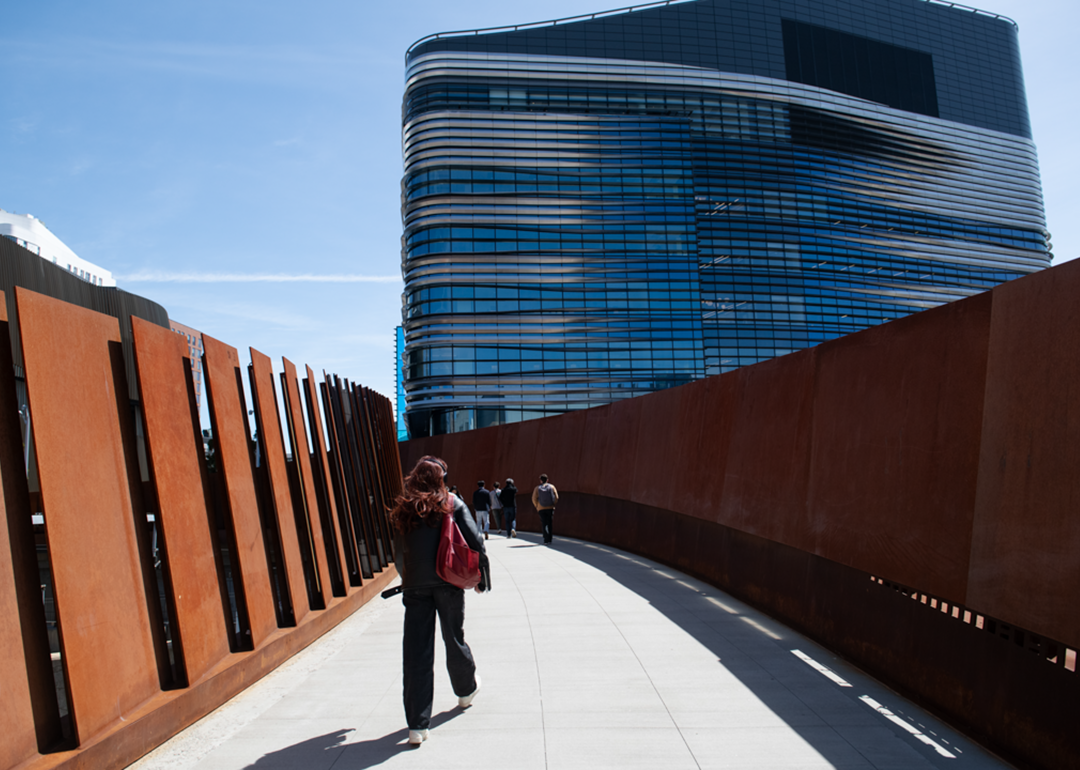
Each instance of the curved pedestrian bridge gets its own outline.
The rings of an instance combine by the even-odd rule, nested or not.
[[[401,599],[374,600],[333,631],[238,697],[132,766],[141,770],[272,768],[355,770],[372,767],[433,768],[797,768],[878,769],[951,768],[958,770],[1010,767],[907,701],[798,634],[714,588],[656,563],[610,548],[561,538],[546,548],[534,534],[511,540],[495,537],[488,541],[495,590],[467,598],[466,631],[483,683],[472,709],[459,710],[445,672],[441,641],[437,641],[435,699],[430,739],[418,748],[409,748],[401,701]]]

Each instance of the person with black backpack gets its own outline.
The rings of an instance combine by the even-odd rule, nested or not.
[[[553,538],[553,516],[558,499],[558,492],[554,485],[549,483],[547,474],[540,474],[541,484],[534,489],[532,496],[532,503],[541,520],[543,543],[550,545]]]

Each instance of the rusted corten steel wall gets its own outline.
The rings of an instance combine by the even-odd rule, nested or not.
[[[1080,613],[1075,609],[1080,567],[1080,259],[1003,285],[991,291],[774,360],[636,399],[558,417],[406,442],[400,452],[406,472],[422,454],[438,454],[449,462],[451,480],[466,490],[478,479],[516,479],[521,527],[538,528],[528,499],[540,473],[548,473],[561,494],[554,532],[611,544],[678,566],[763,607],[962,725],[976,737],[1028,766],[1080,766],[1080,734],[1070,722],[1080,700],[1074,653],[1080,646]]]
[[[319,402],[311,368],[302,385],[288,360],[275,380],[271,359],[252,349],[250,365],[243,367],[235,348],[206,336],[204,365],[213,440],[203,445],[188,347],[179,336],[149,321],[131,318],[132,356],[124,355],[118,318],[17,287],[15,296],[32,434],[29,453],[23,443],[5,298],[0,294],[0,514],[0,768],[116,768],[125,766],[214,709],[329,630],[383,589],[395,577],[386,514],[402,483],[389,399],[338,379],[328,401]],[[340,412],[354,456],[344,465],[338,444],[327,445],[322,423]],[[346,553],[369,553],[366,572],[353,571]],[[29,495],[28,470],[36,468],[41,506]],[[254,437],[247,419],[249,398],[257,427]],[[357,508],[342,508],[340,500],[357,501]],[[282,427],[279,397],[288,421]],[[364,532],[362,549],[353,532]]]

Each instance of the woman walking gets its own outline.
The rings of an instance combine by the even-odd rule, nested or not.
[[[465,503],[449,493],[444,483],[447,467],[441,459],[425,455],[404,480],[404,489],[390,515],[395,533],[395,561],[401,577],[405,610],[403,638],[403,700],[409,731],[409,744],[418,745],[427,739],[433,701],[435,619],[437,614],[446,648],[447,670],[460,707],[470,706],[480,686],[472,653],[464,638],[464,591],[442,580],[435,571],[443,517],[452,515],[470,548],[480,553],[482,582],[475,590],[479,593],[487,589],[487,560],[482,539]]]

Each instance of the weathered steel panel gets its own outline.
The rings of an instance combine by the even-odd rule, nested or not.
[[[229,524],[232,528],[236,548],[235,553],[240,581],[233,581],[238,588],[238,602],[245,606],[253,645],[260,645],[277,627],[266,550],[263,538],[249,448],[245,414],[241,405],[242,383],[238,355],[235,348],[204,334],[204,372],[206,380],[208,401],[218,453],[219,471],[224,477]]]
[[[190,372],[189,348],[184,337],[133,316],[132,321],[136,363],[145,424],[148,456],[158,500],[157,516],[164,538],[176,612],[175,629],[189,684],[196,681],[230,653],[211,530],[211,518],[202,481],[202,446]]]
[[[518,504],[519,510],[526,501],[521,496],[525,491],[522,486],[529,483],[529,478],[522,475],[523,465],[520,460],[519,455],[521,422],[503,426],[494,432],[493,443],[495,447],[494,462],[495,472],[499,474],[498,480],[505,485],[506,479],[513,478],[519,491]],[[407,442],[401,446],[407,446],[413,442]],[[406,471],[410,468],[403,462]]]
[[[341,379],[335,376],[326,378],[325,398],[328,404],[328,423],[332,421],[333,433],[331,441],[331,450],[339,469],[343,500],[347,503],[356,550],[359,560],[360,573],[363,579],[371,578],[378,567],[378,559],[366,515],[368,501],[362,473],[358,460],[351,402],[346,382],[343,386]]]
[[[285,572],[285,580],[281,587],[289,592],[294,622],[298,622],[311,610],[296,519],[293,510],[284,453],[284,446],[277,405],[271,359],[251,347],[253,404],[258,423],[259,439],[269,477],[270,507],[269,514],[275,516],[282,549],[282,567]]]
[[[391,400],[387,397],[380,395],[383,405],[383,410],[386,422],[384,429],[388,438],[383,451],[391,475],[392,489],[395,499],[403,490],[403,472],[398,451],[397,429]]]
[[[601,457],[601,474],[599,480],[599,493],[615,497],[631,498],[634,486],[635,458],[637,454],[639,442],[648,439],[641,436],[640,431],[641,412],[643,404],[642,399],[628,399],[613,404],[607,407],[607,444]]]
[[[319,577],[318,593],[324,608],[332,597],[331,580],[328,559],[333,557],[332,542],[328,542],[323,531],[323,522],[319,515],[311,458],[303,416],[295,366],[288,359],[283,358],[284,397],[289,431],[289,441],[299,476],[302,493],[297,503],[302,506],[297,512],[298,527],[303,520],[308,525]]]
[[[1080,313],[1080,261],[1071,261],[1052,269],[999,286],[994,291],[981,452],[967,604],[985,612],[1080,648],[1080,613],[1075,611],[1077,588],[1080,584]]]
[[[363,387],[354,384],[348,384],[348,391],[354,415],[353,427],[356,440],[357,458],[365,483],[368,523],[376,545],[375,552],[379,560],[377,568],[381,569],[389,563],[389,547],[380,525],[382,502],[381,480],[378,466],[374,459],[374,445],[371,425],[369,420]]]
[[[688,386],[661,391],[642,397],[642,407],[640,411],[635,453],[626,460],[632,467],[633,475],[630,483],[631,489],[628,497],[640,503],[670,508],[675,488],[674,474],[682,456],[681,448],[691,443],[696,436],[693,432],[682,433],[676,430],[682,426],[678,424],[681,394]]]
[[[126,377],[123,371],[117,319],[18,288],[16,295],[46,530],[51,555],[63,659],[70,686],[69,696],[77,735],[84,741],[119,721],[159,691],[159,678],[144,590],[119,409],[129,409]]]
[[[738,404],[734,412],[720,515],[720,523],[773,540],[797,547],[806,547],[810,538],[806,528],[806,495],[810,463],[812,400],[816,355],[815,348],[739,369],[731,375],[741,380]]]
[[[991,295],[983,294],[820,345],[813,411],[813,440],[805,538],[788,543],[829,559],[960,602],[965,598],[983,408],[980,396],[985,378]]]
[[[610,443],[610,423],[613,417],[612,407],[610,405],[585,410],[586,427],[584,432],[581,453],[580,467],[578,475],[579,485],[578,491],[589,494],[599,494],[601,489],[605,463],[609,451],[618,451],[617,447]],[[534,479],[536,474],[529,474]]]
[[[370,577],[370,567],[365,550],[362,557],[361,550],[364,535],[354,510],[358,504],[355,494],[355,487],[351,480],[351,468],[342,453],[342,442],[344,434],[341,428],[341,411],[335,388],[324,371],[324,381],[319,386],[325,411],[328,451],[328,460],[330,472],[329,480],[339,515],[339,522],[348,560],[350,585],[360,586],[365,574]]]
[[[304,395],[314,452],[315,488],[325,537],[333,540],[327,543],[328,549],[333,548],[336,554],[336,570],[333,570],[337,587],[336,592],[346,593],[349,589],[348,572],[354,565],[354,554],[346,552],[346,548],[352,548],[349,544],[350,535],[347,520],[341,517],[337,507],[326,446],[326,440],[319,407],[319,399],[313,372],[310,367],[306,367],[306,376],[304,380]]]
[[[546,472],[557,489],[578,487],[582,452],[587,419],[585,411],[579,411],[555,418],[551,418],[551,429],[541,429],[535,455],[543,460],[539,462],[543,467],[537,468],[534,477],[540,472]],[[487,443],[494,444],[498,437],[491,436]]]
[[[0,512],[4,526],[0,539],[0,614],[5,620],[0,625],[0,696],[0,723],[4,736],[0,743],[0,767],[13,767],[34,756],[38,748],[26,653],[34,651],[24,649],[24,626],[17,589],[18,558],[12,551],[23,547],[11,526],[18,517],[29,517],[29,505],[24,510],[8,505],[8,457],[2,457],[4,481],[3,499],[0,499]],[[43,629],[46,621],[43,616],[40,621]],[[48,646],[43,651],[48,661]],[[5,432],[4,443],[9,443]]]
[[[699,431],[690,430],[687,437],[688,458],[686,468],[682,469],[686,481],[674,494],[673,499],[678,502],[672,508],[714,522],[720,519],[726,474],[730,453],[741,448],[732,446],[732,430],[744,380],[735,372],[713,377],[686,387],[700,390],[700,412],[684,412],[680,423],[685,426],[697,420],[700,425]],[[693,409],[694,403],[690,402],[686,407]]]
[[[17,401],[5,295],[0,291],[0,486],[0,619],[0,683],[0,726],[5,737],[0,742],[0,767],[14,766],[34,756],[39,748],[44,749],[62,738],[54,686],[31,520],[31,507],[21,439],[22,432]]]

